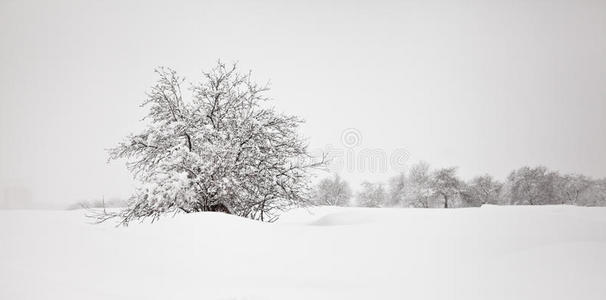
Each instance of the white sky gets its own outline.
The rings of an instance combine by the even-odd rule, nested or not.
[[[342,130],[355,127],[363,136],[359,148],[404,149],[411,155],[410,161],[425,160],[436,166],[459,166],[463,179],[487,172],[503,179],[514,167],[542,164],[565,172],[576,172],[598,177],[606,177],[606,1],[365,1],[300,1],[296,3],[249,1],[162,1],[152,5],[150,1],[0,1],[0,6],[0,193],[15,187],[32,191],[34,201],[51,207],[88,199],[129,195],[133,183],[122,162],[107,165],[104,149],[115,145],[126,134],[137,129],[143,111],[138,107],[155,78],[152,69],[159,65],[174,67],[191,81],[220,58],[226,61],[239,61],[242,68],[253,70],[260,82],[271,79],[276,107],[307,119],[302,132],[310,138],[311,147],[340,146]],[[363,179],[381,180],[392,173],[342,172],[343,176],[356,184]]]

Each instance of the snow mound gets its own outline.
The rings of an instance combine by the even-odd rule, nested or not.
[[[326,226],[351,225],[363,224],[375,221],[375,219],[368,215],[364,214],[349,212],[345,212],[343,213],[335,213],[326,215],[311,223],[309,225]]]

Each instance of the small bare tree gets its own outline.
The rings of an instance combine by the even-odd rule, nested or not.
[[[480,206],[483,204],[498,204],[503,186],[502,184],[496,180],[490,175],[486,174],[487,175],[479,176],[474,178],[469,182],[465,191],[466,200],[473,206]]]
[[[313,199],[313,202],[318,205],[341,206],[348,206],[352,193],[351,189],[346,181],[342,180],[337,173],[333,178],[326,178],[320,181],[316,188]]]
[[[235,64],[228,66],[220,62],[211,70],[203,74],[201,82],[191,86],[192,98],[188,101],[182,94],[183,79],[174,70],[163,68],[156,69],[159,79],[142,105],[150,109],[146,118],[150,123],[142,132],[129,136],[116,147],[110,150],[110,160],[126,158],[128,168],[142,184],[131,198],[128,207],[109,216],[119,218],[123,225],[132,220],[149,217],[153,220],[164,214],[177,212],[228,211],[241,216],[266,221],[275,220],[277,211],[307,203],[309,199],[309,169],[324,165],[324,159],[313,162],[304,141],[297,132],[302,120],[297,117],[280,113],[264,104],[268,99],[265,95],[269,88],[252,81],[250,73],[239,73]]]
[[[411,185],[408,181],[409,181],[406,175],[407,174],[403,172],[389,179],[388,184],[388,206],[400,206],[404,205],[406,195]]]
[[[356,197],[357,205],[365,207],[380,207],[384,205],[386,198],[386,193],[383,184],[379,183],[363,182],[361,191],[359,191]]]
[[[431,185],[434,192],[437,197],[441,197],[444,201],[444,208],[449,208],[449,201],[458,196],[459,196],[462,189],[462,182],[457,178],[456,173],[457,168],[452,168],[447,168],[439,169],[433,172],[432,176]]]
[[[557,191],[560,193],[559,197],[561,201],[561,204],[578,204],[582,203],[582,199],[585,195],[587,191],[591,189],[592,185],[595,185],[596,183],[586,176],[573,174],[568,174],[557,178],[559,179],[555,182]]]
[[[425,162],[419,162],[411,167],[408,178],[408,186],[405,191],[403,201],[409,206],[423,208],[430,208],[434,196],[434,192],[432,189],[432,181],[429,164]]]

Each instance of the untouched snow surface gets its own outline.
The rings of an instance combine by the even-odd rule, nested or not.
[[[559,206],[529,207],[504,207],[486,206],[481,208],[459,209],[379,209],[322,207],[296,210],[283,215],[277,223],[267,224],[218,213],[204,213],[167,217],[154,224],[145,223],[116,228],[112,224],[90,225],[81,211],[0,211],[0,299],[266,299],[598,299],[606,299],[606,209]]]

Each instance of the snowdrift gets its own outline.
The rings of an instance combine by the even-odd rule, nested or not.
[[[284,214],[277,223],[267,224],[218,213],[201,213],[164,218],[153,224],[146,223],[116,228],[112,224],[90,225],[81,211],[0,211],[0,299],[325,299],[606,299],[606,209],[562,206],[522,207],[485,206],[481,208],[457,209],[380,209],[323,207],[295,210]]]

